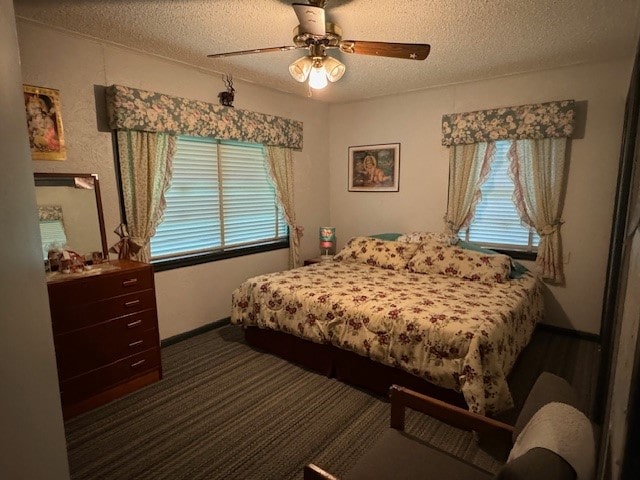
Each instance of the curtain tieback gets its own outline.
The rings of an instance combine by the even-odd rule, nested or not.
[[[143,247],[138,238],[130,238],[126,224],[121,224],[113,231],[121,238],[117,243],[110,247],[109,251],[118,255],[118,259],[129,259],[139,251]]]
[[[539,230],[539,235],[544,236],[552,235],[558,231],[560,227],[564,222],[560,220],[560,221],[554,223],[546,226],[542,227],[540,231]]]
[[[304,231],[304,227],[300,225],[295,225],[294,227],[294,231],[297,236],[299,237],[303,236]]]
[[[451,220],[449,220],[446,215],[444,218],[445,228],[449,234],[453,237],[457,237],[457,234],[459,230],[456,226],[455,222]]]

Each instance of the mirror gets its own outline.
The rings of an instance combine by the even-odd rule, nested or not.
[[[91,257],[92,252],[102,252],[102,258],[108,258],[108,254],[100,194],[98,175],[91,174],[35,173],[36,198],[42,239],[43,258],[47,259],[49,249],[63,248],[74,252],[83,257]]]

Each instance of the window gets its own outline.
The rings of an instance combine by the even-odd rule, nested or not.
[[[514,185],[509,173],[509,161],[508,152],[511,145],[511,141],[499,141],[494,143],[496,148],[489,175],[481,188],[482,196],[476,207],[475,216],[469,227],[459,232],[459,237],[464,240],[470,241],[493,248],[515,251],[535,252],[539,243],[539,237],[535,231],[529,228],[521,222],[518,211],[512,198],[514,190]]]
[[[275,190],[267,171],[265,152],[262,145],[219,140],[203,137],[178,136],[176,144],[171,185],[165,195],[166,205],[163,219],[151,241],[151,252],[152,262],[161,264],[168,259],[182,258],[182,264],[190,264],[254,252],[256,248],[265,250],[288,246],[288,232],[286,223],[277,202]],[[194,257],[201,257],[200,261],[183,261]]]

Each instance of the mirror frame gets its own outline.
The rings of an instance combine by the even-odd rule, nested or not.
[[[91,178],[93,179],[97,213],[100,232],[102,251],[103,257],[105,261],[109,259],[108,248],[106,238],[106,233],[101,200],[99,181],[97,174],[77,173],[49,173],[39,172],[34,174],[35,187],[39,186],[37,180],[50,180],[47,186],[75,186],[74,178]]]

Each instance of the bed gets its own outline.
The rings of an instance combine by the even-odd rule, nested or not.
[[[331,261],[249,279],[233,292],[231,322],[245,327],[250,343],[299,361],[306,356],[316,360],[315,369],[330,375],[336,367],[331,363],[342,355],[343,368],[355,368],[360,359],[367,365],[381,365],[392,382],[395,371],[404,385],[410,380],[425,381],[444,392],[459,392],[470,410],[482,414],[494,414],[512,407],[513,402],[507,383],[507,377],[518,356],[527,344],[543,313],[541,284],[533,274],[525,272],[513,279],[504,270],[499,275],[486,265],[499,258],[450,246],[427,242],[409,246],[362,237],[353,240]]]

